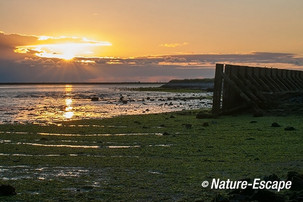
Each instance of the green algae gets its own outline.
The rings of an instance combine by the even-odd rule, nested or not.
[[[73,200],[86,201],[165,200],[173,201],[181,200],[211,200],[219,191],[201,188],[201,182],[215,178],[229,179],[258,178],[274,173],[282,177],[286,177],[286,173],[291,170],[302,172],[303,136],[302,116],[295,115],[283,116],[253,117],[249,115],[226,116],[215,119],[196,119],[197,111],[183,111],[183,112],[115,117],[110,119],[71,121],[49,126],[30,125],[0,125],[0,140],[7,140],[1,142],[0,153],[0,184],[10,184],[16,188],[17,195],[9,197],[0,197],[0,200],[9,201],[27,200],[44,201]],[[98,146],[98,148],[80,148],[37,146],[25,143],[32,143],[42,145],[77,145]],[[140,147],[110,149],[108,146],[136,146]],[[286,126],[292,126],[297,130],[291,131],[284,131]],[[282,127],[270,127],[273,122],[279,123]],[[113,134],[108,136],[92,136],[92,134]],[[88,170],[76,175],[74,170]],[[54,133],[60,135],[41,135],[41,133]],[[126,134],[143,133],[148,135],[128,135]],[[64,136],[59,134],[73,134],[78,136]],[[56,171],[62,174],[56,176]]]

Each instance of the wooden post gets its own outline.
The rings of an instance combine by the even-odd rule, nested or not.
[[[288,90],[288,89],[282,81],[280,80],[279,75],[280,70],[278,69],[272,69],[272,74],[273,80],[275,80],[279,85],[282,91],[284,91]]]
[[[216,64],[215,79],[214,84],[213,101],[212,112],[214,115],[218,115],[220,113],[221,109],[221,102],[222,84],[222,76],[224,65],[222,64]]]
[[[303,93],[303,71],[268,68],[252,67],[233,65],[216,64],[216,71],[214,87],[213,102],[213,114],[228,113],[232,113],[245,108],[251,108],[258,112],[262,109],[266,109],[270,106],[274,106],[274,104],[278,104],[277,99],[282,96],[291,96],[294,94]],[[223,86],[223,95],[222,94],[222,84]],[[222,96],[222,102],[221,101]]]

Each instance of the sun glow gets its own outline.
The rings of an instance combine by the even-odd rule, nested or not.
[[[103,42],[90,40],[84,37],[83,38],[75,37],[66,37],[64,36],[60,37],[56,37],[40,36],[38,40],[40,44],[35,45],[21,46],[16,47],[15,52],[18,53],[32,53],[37,56],[44,58],[55,58],[67,60],[70,60],[77,57],[95,57],[99,55],[95,51],[97,47],[109,46],[113,45],[108,42]]]

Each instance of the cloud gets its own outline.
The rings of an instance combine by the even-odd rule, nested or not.
[[[160,44],[161,47],[172,48],[174,48],[188,45],[188,43],[186,42],[182,42],[184,43],[170,43]]]
[[[18,59],[24,57],[24,55],[20,56],[20,54],[13,53],[16,47],[16,46],[20,46],[29,44],[37,42],[38,38],[34,36],[30,36],[15,34],[6,34],[2,32],[0,32],[0,60],[1,58],[6,59],[11,59],[13,60]]]
[[[257,52],[247,54],[206,54],[184,55],[171,55],[152,57],[141,57],[129,59],[113,58],[99,58],[94,60],[98,64],[116,64],[125,65],[142,66],[151,65],[167,67],[172,66],[176,66],[181,67],[187,69],[195,68],[195,69],[199,68],[203,69],[208,68],[213,68],[216,63],[247,64],[254,66],[265,66],[282,67],[284,68],[288,66],[288,68],[303,68],[303,58],[291,53],[277,53]]]
[[[70,37],[64,36],[58,37],[40,36],[37,43],[29,45],[21,46],[16,46],[15,52],[20,53],[34,53],[36,56],[48,58],[52,58],[71,59],[76,57],[90,56],[94,53],[93,49],[96,47],[111,46],[111,43],[103,41],[90,40],[84,37]]]
[[[29,50],[24,53],[13,52],[17,47],[26,46],[31,44],[63,42],[67,40],[84,43],[94,44],[98,44],[99,42],[77,37],[72,38],[64,37],[44,37],[30,36],[15,34],[6,34],[0,31],[0,82],[79,82],[92,81],[96,82],[133,81],[167,81],[171,79],[194,78],[209,78],[214,77],[215,64],[219,63],[274,67],[288,69],[296,69],[303,70],[303,57],[290,53],[255,52],[246,54],[194,54],[172,55],[142,57],[128,58],[102,57],[76,57],[72,60],[68,61],[56,58],[39,57],[36,50]]]

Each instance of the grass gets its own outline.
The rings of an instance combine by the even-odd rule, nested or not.
[[[249,115],[229,116],[212,119],[195,119],[196,111],[184,111],[171,113],[115,117],[110,119],[96,120],[86,120],[65,122],[60,126],[16,125],[0,125],[0,140],[7,140],[1,142],[0,154],[0,184],[9,184],[15,187],[18,194],[14,196],[0,198],[5,201],[51,201],[56,200],[76,201],[125,201],[136,200],[177,201],[212,200],[219,191],[201,188],[201,182],[215,178],[236,180],[246,178],[258,178],[275,173],[281,178],[285,178],[288,171],[302,172],[303,164],[302,158],[303,150],[302,124],[303,116],[290,115],[282,117],[253,117]],[[42,145],[76,145],[99,146],[99,148],[44,147],[26,144],[31,143]],[[40,133],[76,134],[79,136],[66,136],[42,135]],[[137,147],[111,149],[110,146],[135,146]],[[286,126],[293,126],[296,131],[284,131]],[[279,123],[282,127],[270,127],[273,122]],[[92,134],[113,134],[106,136],[98,136]],[[209,122],[209,126],[203,126],[205,122]],[[132,133],[141,133],[144,135],[136,135]],[[114,134],[130,134],[123,136]],[[167,135],[156,135],[159,133]]]

